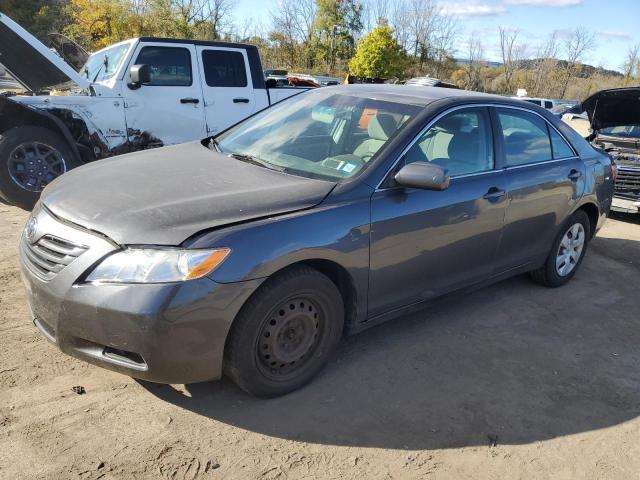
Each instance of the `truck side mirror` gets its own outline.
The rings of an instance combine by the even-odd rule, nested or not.
[[[138,64],[132,66],[129,71],[130,77],[130,82],[126,85],[131,89],[136,89],[140,88],[143,84],[147,84],[151,82],[151,74],[150,67],[145,64]]]

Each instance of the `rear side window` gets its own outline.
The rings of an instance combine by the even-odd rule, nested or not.
[[[174,47],[144,46],[141,50],[136,60],[135,64],[145,64],[150,67],[151,75],[151,82],[147,85],[156,86],[190,86],[192,82],[191,58],[189,50],[184,48]]]
[[[206,84],[211,87],[247,87],[247,77],[244,57],[242,53],[233,51],[219,50],[205,50],[201,53]]]
[[[503,109],[497,109],[503,136],[506,161],[506,166],[516,166],[547,161],[553,159],[551,145],[546,123],[542,118],[519,110]]]
[[[575,155],[572,149],[567,143],[558,133],[555,129],[549,128],[550,135],[552,146],[554,159],[560,159],[569,157],[573,157]]]
[[[451,176],[471,174],[492,170],[494,166],[494,159],[490,117],[486,108],[470,108],[451,113],[436,122],[409,150],[405,156],[405,164],[420,161],[432,162],[447,168]]]

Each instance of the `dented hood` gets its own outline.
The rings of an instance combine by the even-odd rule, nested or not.
[[[587,112],[592,127],[594,131],[604,128],[626,125],[640,125],[640,87],[631,87],[627,88],[619,88],[599,91],[582,102],[583,109]]]
[[[53,182],[44,190],[41,201],[54,214],[63,219],[103,234],[120,244],[178,245],[191,236],[203,230],[313,207],[321,202],[334,187],[335,183],[290,175],[247,163],[210,150],[198,142],[148,150],[103,160],[72,170]]]
[[[0,62],[12,76],[30,90],[35,92],[59,85],[71,83],[81,88],[88,88],[91,83],[77,72],[57,54],[43,44],[23,28],[5,15],[0,13]]]

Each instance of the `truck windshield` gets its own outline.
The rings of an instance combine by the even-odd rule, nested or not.
[[[85,75],[91,81],[102,81],[110,79],[116,74],[125,58],[128,49],[130,45],[128,43],[119,45],[94,53],[90,56],[84,66],[81,68],[80,73]]]
[[[248,161],[292,174],[335,181],[350,179],[362,173],[388,141],[395,136],[421,110],[418,106],[359,97],[339,93],[335,90],[318,89],[294,97],[244,121],[216,138],[218,150],[242,161]]]

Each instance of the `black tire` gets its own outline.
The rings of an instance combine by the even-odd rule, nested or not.
[[[38,199],[43,188],[61,174],[81,164],[76,157],[66,141],[57,133],[46,128],[31,126],[20,126],[11,129],[0,134],[0,196],[9,203],[28,210],[32,209]],[[28,175],[23,171],[17,170],[24,167],[14,160],[19,158],[34,162],[34,175]],[[36,145],[41,146],[43,150],[38,150],[42,155],[36,158],[26,158],[17,149],[21,146],[25,147],[29,155],[33,155],[34,151],[30,146]]]
[[[584,259],[591,236],[591,230],[589,217],[584,211],[580,210],[571,215],[560,230],[555,240],[544,265],[540,268],[530,272],[530,277],[537,283],[553,288],[564,285],[570,281],[576,273]],[[561,252],[560,245],[564,237],[572,228],[580,223],[584,232],[584,243],[577,261],[573,262],[571,269],[567,274],[561,276],[556,265],[556,260]]]
[[[330,279],[316,270],[306,266],[295,266],[267,280],[245,304],[232,325],[225,348],[224,369],[226,375],[249,394],[260,397],[274,397],[286,394],[301,387],[310,381],[322,368],[341,338],[344,324],[344,306],[341,294]]]

